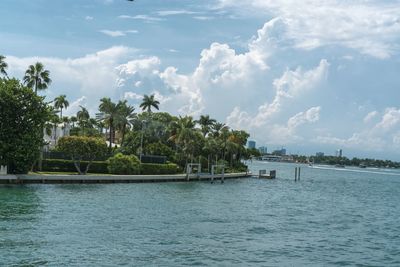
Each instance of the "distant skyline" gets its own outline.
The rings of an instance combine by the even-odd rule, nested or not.
[[[68,115],[76,114],[80,104],[86,106],[94,117],[101,97],[108,96],[114,100],[126,99],[139,111],[138,105],[144,94],[154,94],[161,103],[160,110],[183,115],[208,114],[232,127],[248,131],[259,146],[266,146],[272,150],[283,146],[293,153],[312,154],[321,151],[328,155],[341,148],[345,157],[364,157],[400,160],[400,0],[354,0],[345,1],[333,0],[322,1],[312,0],[299,1],[289,0],[189,0],[185,1],[171,0],[136,0],[132,2],[124,0],[3,0],[0,12],[0,54],[6,56],[9,75],[21,78],[28,65],[40,60],[51,72],[52,84],[44,93],[50,101],[60,94],[67,94],[70,106],[64,113]]]

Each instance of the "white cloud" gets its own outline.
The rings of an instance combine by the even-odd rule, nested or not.
[[[85,96],[81,96],[83,97],[80,97],[74,101],[70,103],[69,107],[63,112],[64,114],[62,115],[67,116],[76,116],[76,113],[81,109],[80,106],[84,106],[84,108],[87,104],[87,99]]]
[[[143,99],[143,95],[138,94],[133,92],[125,92],[124,95],[124,99],[140,100]]]
[[[91,16],[87,16],[86,15],[85,20],[92,20],[95,18]]]
[[[165,20],[162,18],[154,17],[146,15],[137,15],[133,16],[125,15],[121,15],[117,17],[121,19],[129,19],[142,20],[148,22],[152,22],[161,21]]]
[[[116,30],[118,31],[106,30],[101,30],[98,32],[100,32],[111,37],[117,37],[124,36],[127,34],[122,31],[120,31]]]
[[[98,31],[100,32],[111,37],[118,37],[125,36],[129,33],[138,33],[138,31],[136,30],[128,30],[124,31],[116,30],[115,31],[109,30],[102,30]]]
[[[181,15],[195,14],[199,12],[196,12],[182,9],[180,10],[165,10],[154,12],[158,15],[160,16],[164,16]]]
[[[205,21],[207,20],[211,20],[215,18],[214,17],[208,16],[193,16],[193,19]]]
[[[261,12],[268,13],[281,19],[285,26],[285,31],[280,34],[293,43],[294,47],[299,49],[310,50],[318,47],[325,46],[338,45],[356,50],[364,54],[383,59],[387,58],[398,52],[400,35],[400,22],[399,18],[400,10],[400,6],[396,1],[383,3],[385,2],[374,0],[365,1],[353,0],[348,1],[330,0],[323,1],[315,0],[307,0],[303,1],[289,0],[244,0],[240,1],[228,0],[219,0],[221,7],[234,7],[238,8],[239,12],[250,9],[253,16],[255,12]]]
[[[353,133],[349,138],[342,138],[331,136],[332,135],[318,136],[315,140],[315,142],[325,144],[338,145],[347,148],[362,148],[363,150],[376,151],[396,152],[400,147],[400,109],[394,108],[392,107],[385,110],[379,122],[376,123],[373,127],[369,127],[358,132]],[[376,110],[366,115],[366,119],[371,114],[371,119],[375,117],[379,114]],[[366,120],[370,123],[370,118]]]
[[[368,123],[369,122],[378,115],[378,112],[377,111],[373,111],[369,113],[364,117],[364,120],[363,118],[364,123]]]

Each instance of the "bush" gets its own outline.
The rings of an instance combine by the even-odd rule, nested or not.
[[[156,174],[175,174],[182,171],[181,170],[175,163],[162,164],[142,163],[141,166],[141,174],[147,175]]]
[[[42,163],[42,171],[57,172],[77,172],[77,171],[72,160],[52,159],[45,159]],[[90,169],[90,173],[108,173],[108,166],[107,161],[93,161],[91,164]],[[86,168],[86,167],[89,162],[87,161],[83,161],[82,160],[81,165],[82,168]]]
[[[124,155],[121,153],[117,153],[116,155],[108,159],[108,169],[110,173],[123,175],[138,174],[140,173],[140,163],[139,159],[135,156],[133,155]]]

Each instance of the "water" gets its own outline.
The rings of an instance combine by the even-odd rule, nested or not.
[[[264,169],[277,169],[279,179],[273,180],[243,179],[212,184],[205,182],[148,184],[72,185],[46,185],[0,186],[0,266],[115,266],[119,265],[154,266],[180,266],[184,265],[219,266],[400,266],[400,172],[396,170],[362,169],[355,168],[335,169],[328,167],[309,168],[303,164],[300,182],[294,183],[294,164],[268,163],[254,163],[250,166],[253,170]]]

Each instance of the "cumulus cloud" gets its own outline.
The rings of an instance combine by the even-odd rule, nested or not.
[[[343,138],[335,137],[331,135],[319,136],[315,139],[315,142],[325,144],[338,145],[347,148],[358,148],[362,147],[363,150],[376,151],[385,151],[390,152],[397,151],[400,147],[400,109],[392,107],[386,109],[378,122],[374,125],[358,132],[353,133],[349,138]],[[365,118],[372,117],[371,118],[378,116],[379,112],[375,111],[368,114]],[[366,120],[370,123],[370,118]]]
[[[315,88],[323,81],[326,79],[329,67],[327,60],[323,59],[316,68],[304,72],[300,66],[295,71],[287,70],[284,73],[280,78],[274,80],[273,84],[276,91],[274,99],[269,103],[267,102],[259,106],[257,114],[251,115],[245,111],[240,111],[239,107],[235,107],[231,114],[227,117],[227,122],[238,127],[251,128],[264,126],[269,123],[271,119],[279,113],[285,105],[289,106],[297,97],[303,96],[306,92]],[[293,118],[292,123],[298,119]]]
[[[241,1],[227,0],[219,0],[220,7],[234,7],[243,12],[243,10],[250,9],[252,13],[257,12],[264,12],[280,18],[285,26],[285,31],[281,34],[288,40],[293,42],[293,46],[299,49],[309,50],[324,46],[338,45],[356,50],[364,54],[383,59],[387,58],[398,52],[399,47],[398,43],[400,39],[400,5],[396,2],[388,2],[384,3],[376,0],[364,1],[353,0],[349,1],[329,0],[325,1],[311,0],[302,1],[288,0],[245,0]]]

